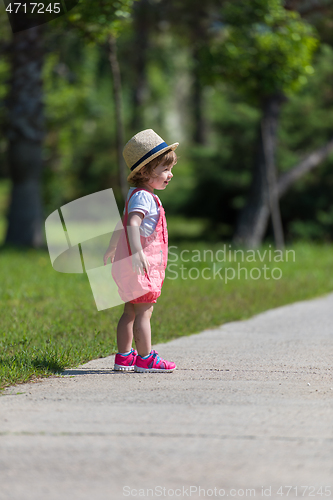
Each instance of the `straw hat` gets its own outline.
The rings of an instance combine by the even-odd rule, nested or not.
[[[123,151],[123,155],[127,165],[131,171],[127,179],[129,181],[133,176],[137,172],[145,165],[158,156],[169,150],[174,150],[179,146],[179,142],[169,145],[158,135],[151,129],[147,129],[136,134],[126,144]]]

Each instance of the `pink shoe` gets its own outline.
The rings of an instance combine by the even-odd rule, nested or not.
[[[135,372],[139,372],[143,373],[150,372],[150,373],[155,372],[172,372],[176,367],[175,363],[164,360],[160,358],[155,350],[152,350],[148,358],[143,359],[139,354],[136,358],[134,369]]]
[[[132,371],[134,370],[134,366],[137,356],[137,351],[132,348],[129,354],[125,355],[125,356],[119,353],[116,354],[114,368],[115,371]]]

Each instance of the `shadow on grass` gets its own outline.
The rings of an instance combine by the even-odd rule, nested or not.
[[[15,368],[19,370],[28,370],[32,368],[31,367],[48,371],[54,373],[60,373],[65,369],[66,365],[65,363],[62,363],[52,359],[44,357],[37,357],[31,360],[30,356],[29,357],[27,354],[17,355],[4,358],[0,358],[0,366],[7,367],[11,369]]]
[[[65,369],[65,365],[53,360],[49,360],[44,358],[35,358],[31,363],[35,368],[39,369],[43,369],[48,371],[52,373],[61,373]]]

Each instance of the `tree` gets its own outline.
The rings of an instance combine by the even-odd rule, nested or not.
[[[122,153],[124,145],[124,132],[123,128],[121,78],[119,65],[117,55],[117,46],[116,41],[117,37],[121,31],[124,21],[129,18],[132,6],[134,0],[118,0],[108,1],[100,0],[93,2],[86,0],[79,1],[79,8],[71,12],[68,17],[69,25],[77,30],[79,34],[85,42],[107,47],[113,80],[113,91],[115,107],[116,133],[116,144],[119,175],[119,181],[123,198],[126,199],[128,189],[127,178],[127,168],[124,161]]]
[[[24,245],[38,247],[43,244],[42,228],[43,218],[40,189],[40,179],[42,167],[42,155],[41,148],[44,135],[44,122],[42,96],[42,79],[41,75],[44,53],[42,41],[44,26],[39,26],[13,34],[12,40],[9,52],[11,68],[10,91],[6,100],[7,112],[6,134],[8,139],[8,161],[12,187],[8,216],[8,228],[4,244]]]
[[[212,35],[212,30],[217,12],[225,2],[225,0],[206,0],[206,3],[199,0],[165,0],[165,18],[169,20],[175,33],[177,33],[179,39],[186,45],[190,52],[191,58],[191,74],[192,80],[190,101],[193,127],[192,134],[192,139],[195,144],[203,145],[207,143],[206,124],[206,120],[204,110],[204,87],[207,79],[206,74],[211,72],[209,67],[210,57],[207,58]]]
[[[42,166],[42,144],[45,133],[44,126],[42,78],[42,71],[44,60],[44,33],[46,28],[44,24],[40,25],[25,16],[23,11],[11,20],[14,32],[6,53],[11,67],[10,88],[9,94],[5,100],[7,113],[5,129],[8,142],[7,156],[12,187],[8,215],[8,225],[5,240],[5,244],[24,246],[41,247],[44,243],[42,227],[43,223],[43,214],[40,189]],[[43,24],[47,20],[43,17]]]
[[[254,162],[251,186],[247,202],[240,214],[234,238],[235,242],[249,246],[258,246],[264,237],[270,212],[272,215],[277,245],[283,244],[278,203],[277,176],[275,164],[276,136],[280,108],[284,101],[306,83],[308,77],[313,71],[311,64],[313,54],[318,45],[314,29],[294,12],[285,10],[280,0],[242,0],[237,3],[227,2],[222,11],[222,26],[218,33],[210,55],[213,67],[213,73],[223,78],[238,89],[249,102],[257,104],[263,110],[258,132],[257,154]]]
[[[299,12],[302,17],[307,17],[318,13],[326,15],[330,12],[332,8],[332,4],[331,0],[286,0],[284,6],[287,10],[293,10]]]
[[[139,0],[134,4],[133,11],[133,30],[134,38],[132,41],[136,49],[131,55],[131,64],[134,71],[135,78],[135,82],[132,88],[132,112],[131,129],[135,133],[142,128],[143,124],[142,114],[142,109],[147,91],[147,65],[148,51],[150,43],[150,34],[154,23],[152,22],[155,16],[155,10],[153,5],[147,0]]]
[[[81,0],[76,8],[67,15],[57,19],[51,24],[38,26],[14,34],[8,51],[11,67],[10,90],[6,100],[7,114],[6,132],[8,139],[8,159],[12,188],[8,217],[8,226],[5,243],[21,246],[39,247],[44,245],[43,232],[43,214],[40,191],[42,164],[42,144],[45,133],[44,128],[42,73],[44,58],[44,38],[47,26],[50,36],[60,28],[63,32],[76,26],[93,43],[106,43],[108,39],[111,47],[113,42],[110,37],[117,35],[124,20],[128,15],[133,0],[116,0],[105,2],[101,1],[92,3],[85,0]],[[121,172],[123,185],[126,180],[123,168]],[[123,140],[119,135],[118,144]],[[117,126],[119,131],[121,135],[121,126]]]

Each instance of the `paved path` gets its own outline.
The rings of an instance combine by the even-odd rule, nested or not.
[[[114,356],[92,361],[76,369],[67,370],[63,376],[9,388],[0,399],[0,498],[6,500],[99,500],[133,498],[222,498],[287,498],[288,488],[293,486],[288,498],[333,499],[333,376],[332,361],[333,331],[333,294],[323,298],[291,305],[266,312],[246,321],[230,323],[219,328],[176,340],[156,347],[161,355],[177,362],[178,370],[171,374],[125,374],[112,372]]]

